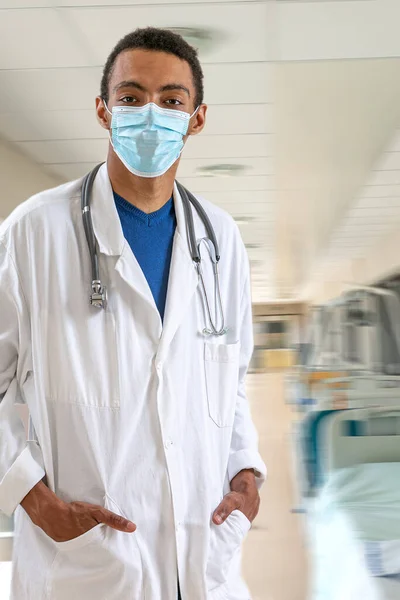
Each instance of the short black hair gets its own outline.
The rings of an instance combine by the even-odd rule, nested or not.
[[[162,52],[174,55],[188,63],[192,71],[194,86],[196,91],[195,106],[196,107],[203,103],[204,92],[203,81],[203,73],[198,56],[197,50],[185,41],[183,37],[169,30],[151,27],[138,29],[128,34],[118,42],[110,54],[105,64],[101,81],[101,90],[100,94],[102,99],[108,102],[109,98],[109,84],[116,59],[123,52],[128,50],[139,49]]]

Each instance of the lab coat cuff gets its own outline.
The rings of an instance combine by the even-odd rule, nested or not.
[[[257,486],[259,490],[266,479],[267,472],[266,467],[260,455],[257,451],[244,449],[232,453],[229,460],[228,469],[229,482],[241,471],[245,469],[253,469],[255,473]]]
[[[38,445],[34,442],[28,442],[27,446],[9,469],[0,483],[0,510],[10,517],[21,502],[35,485],[44,478],[45,474],[42,464],[41,453]]]

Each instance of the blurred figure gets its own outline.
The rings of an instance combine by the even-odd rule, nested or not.
[[[205,125],[202,72],[195,50],[176,34],[152,28],[133,32],[120,41],[107,59],[96,107],[99,124],[110,132],[108,160],[90,177],[40,194],[18,208],[0,228],[0,509],[10,515],[17,510],[12,597],[16,600],[97,600],[108,598],[115,600],[175,600],[180,592],[183,600],[248,600],[249,593],[240,575],[241,543],[259,509],[259,488],[265,477],[265,468],[257,449],[257,439],[244,390],[244,380],[252,349],[251,302],[247,256],[238,231],[229,215],[205,201],[197,201],[175,183],[180,156],[188,136],[200,133]],[[21,394],[29,408],[36,439],[26,443],[24,429],[13,404]],[[208,299],[220,293],[219,312],[214,313]],[[88,283],[92,280],[92,296],[88,303]],[[206,238],[205,244],[197,246],[197,238]],[[218,241],[221,247],[220,274]]]

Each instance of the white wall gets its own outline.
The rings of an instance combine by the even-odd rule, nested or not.
[[[37,192],[59,185],[62,181],[54,176],[48,174],[36,163],[15,150],[10,143],[4,141],[0,141],[0,181],[1,185],[0,206],[0,219],[5,217],[19,204]]]

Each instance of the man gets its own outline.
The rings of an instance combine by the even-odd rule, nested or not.
[[[227,329],[221,336],[203,335],[209,324],[198,273],[190,252],[182,200],[174,183],[181,151],[188,136],[200,133],[206,120],[201,69],[195,50],[172,32],[150,28],[136,31],[120,41],[106,62],[97,108],[98,123],[111,133],[107,164],[99,169],[91,194],[91,210],[102,278],[108,289],[108,302],[104,310],[89,303],[91,270],[81,211],[82,180],[39,194],[20,206],[0,228],[0,508],[7,514],[17,513],[12,590],[13,600],[176,600],[179,588],[183,600],[248,600],[249,594],[240,577],[241,543],[260,507],[258,491],[266,470],[257,450],[257,439],[244,391],[244,378],[253,348],[248,263],[238,230],[229,215],[205,201],[200,201],[212,224],[221,250],[220,288]],[[27,404],[35,434],[28,443],[14,404],[21,400]],[[210,298],[214,295],[214,273],[208,250],[203,248],[203,279]],[[208,236],[203,222],[193,210],[197,238]]]

